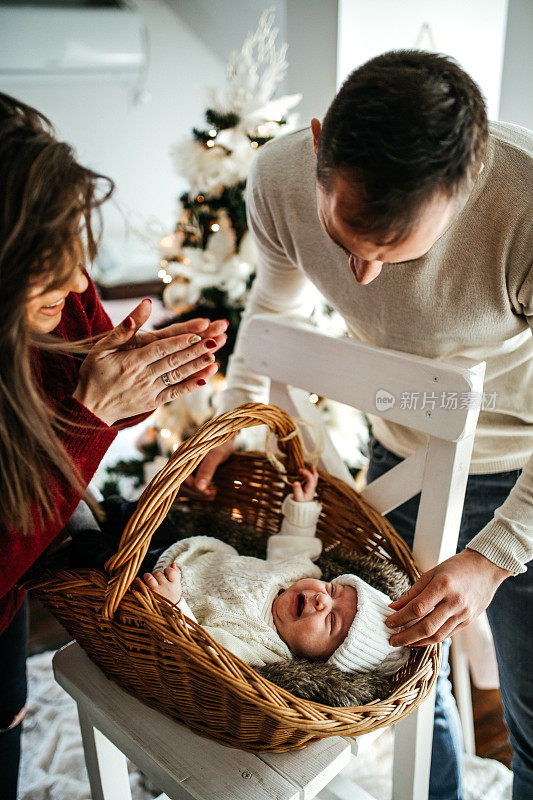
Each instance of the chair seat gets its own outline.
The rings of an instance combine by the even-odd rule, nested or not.
[[[122,800],[127,797],[125,757],[129,758],[150,780],[170,798],[210,800],[310,800],[349,762],[352,743],[341,737],[332,737],[313,744],[299,751],[255,754],[233,749],[199,736],[170,718],[139,701],[106,677],[74,641],[55,653],[53,664],[55,678],[65,691],[77,701],[93,800]],[[117,757],[124,761],[122,784],[117,769]]]

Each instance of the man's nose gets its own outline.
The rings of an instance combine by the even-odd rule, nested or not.
[[[381,271],[383,264],[381,261],[368,261],[355,256],[350,256],[350,267],[353,274],[359,284],[364,285],[368,284],[378,277]]]

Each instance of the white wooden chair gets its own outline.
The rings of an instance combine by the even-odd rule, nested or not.
[[[363,495],[384,514],[421,492],[413,552],[423,571],[455,553],[479,405],[472,400],[481,397],[485,364],[445,363],[326,336],[296,320],[260,314],[249,321],[246,332],[246,361],[252,369],[271,378],[270,401],[293,414],[320,424],[319,412],[309,401],[310,391],[429,434],[427,444],[364,490]],[[350,742],[337,736],[299,751],[285,754],[252,754],[234,750],[200,737],[124,692],[100,672],[75,643],[69,645],[54,656],[55,678],[77,702],[93,800],[130,800],[125,756],[129,757],[171,800],[262,800],[310,800],[322,790],[322,800],[372,800],[369,795],[337,774],[350,759]],[[433,721],[434,696],[396,726],[393,775],[393,800],[425,800],[428,791]],[[326,434],[320,466],[351,484],[354,480]],[[442,407],[440,397],[458,399],[455,411]],[[418,395],[417,407],[407,408],[404,399]]]

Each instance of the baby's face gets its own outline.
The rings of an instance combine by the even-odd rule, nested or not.
[[[295,656],[313,659],[328,659],[346,637],[357,611],[357,593],[353,586],[327,583],[317,579],[305,578],[293,584],[285,590],[281,590],[272,605],[273,618],[278,632]]]

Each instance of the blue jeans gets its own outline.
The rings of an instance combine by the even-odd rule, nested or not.
[[[506,579],[498,589],[487,611],[496,649],[500,679],[500,688],[506,721],[514,754],[512,765],[514,775],[513,800],[533,800],[533,653],[533,569],[530,564],[526,573]],[[460,724],[457,709],[451,691],[448,660],[449,644],[448,640],[443,645],[443,663],[437,682],[429,796],[430,800],[461,800],[461,755],[463,748]],[[507,472],[469,476],[459,534],[458,551],[463,550],[470,540],[492,519],[495,509],[503,503],[520,475],[520,469]],[[413,543],[415,525],[419,502],[418,495],[388,514],[387,518],[410,547]],[[402,459],[389,451],[376,439],[370,441],[370,461],[367,481],[371,482],[398,464]]]

